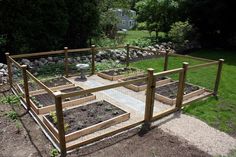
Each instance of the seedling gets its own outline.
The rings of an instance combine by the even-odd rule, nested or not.
[[[56,124],[57,124],[58,121],[57,120],[56,112],[55,111],[51,111],[49,114],[52,118],[53,119],[53,123]]]
[[[21,124],[18,120],[15,122],[16,130],[17,128],[17,133],[20,133],[20,129],[22,125]]]
[[[18,119],[18,114],[14,111],[10,111],[6,113],[7,117],[14,121]]]
[[[55,157],[59,155],[59,153],[57,149],[54,148],[50,150],[50,157]]]
[[[18,105],[20,104],[20,98],[18,96],[12,95],[8,95],[10,96],[7,96],[1,100],[1,103],[12,105],[15,105],[13,104]]]
[[[36,98],[37,97],[32,96],[34,97],[31,97],[31,99],[35,104],[38,108],[42,108],[43,106],[44,105],[40,103]]]

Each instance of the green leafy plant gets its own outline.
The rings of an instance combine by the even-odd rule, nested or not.
[[[106,62],[98,63],[96,65],[96,69],[97,71],[101,71],[117,68],[121,68],[125,66],[121,64],[121,63],[113,61],[114,60],[107,60]]]
[[[8,118],[9,118],[14,121],[18,119],[18,114],[14,111],[8,111],[6,114]]]
[[[50,157],[55,157],[59,155],[59,151],[56,149],[54,148],[50,150]]]
[[[36,98],[37,97],[32,96],[31,99],[35,104],[38,108],[42,108],[43,106],[44,105],[40,103]]]
[[[16,104],[14,105],[19,105],[20,103],[20,97],[18,96],[12,95],[8,95],[10,96],[7,96],[1,99],[1,101],[0,99],[1,103],[12,105]]]
[[[20,133],[20,129],[22,126],[22,125],[19,120],[16,120],[15,124],[17,131],[17,133]]]
[[[169,32],[168,33],[169,38],[174,42],[177,43],[181,43],[181,44],[185,42],[187,40],[191,40],[192,36],[193,36],[194,32],[193,26],[187,21],[184,22],[180,21],[178,22],[176,22],[171,25],[171,28]]]
[[[64,123],[64,128],[65,132],[67,132],[69,128],[69,124],[68,123]]]
[[[57,124],[58,120],[57,119],[56,112],[55,111],[51,111],[49,114],[52,118],[53,119],[53,123],[56,124]]]

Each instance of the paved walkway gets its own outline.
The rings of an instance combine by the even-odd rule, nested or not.
[[[154,123],[154,125],[158,125],[162,130],[178,137],[181,139],[187,140],[190,144],[195,146],[201,150],[206,152],[211,155],[216,156],[227,155],[232,150],[236,150],[236,139],[232,137],[225,133],[211,127],[205,123],[193,117],[183,114],[173,114],[166,117]],[[102,91],[103,94],[110,97],[132,109],[137,111],[143,114],[144,112],[145,92],[134,92],[123,87]],[[83,86],[90,88],[104,85],[105,84],[115,83],[110,81],[102,79],[97,76],[91,76],[89,80],[83,83]],[[158,112],[166,109],[170,107],[169,105],[166,105],[159,102],[155,101],[155,105],[154,112]]]

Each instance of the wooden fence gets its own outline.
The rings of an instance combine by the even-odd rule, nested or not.
[[[68,49],[66,46],[63,50],[48,52],[44,52],[29,54],[12,55],[11,57],[9,53],[6,53],[8,69],[9,77],[9,83],[13,89],[12,76],[12,64],[16,65],[18,68],[22,69],[24,84],[24,95],[28,110],[30,110],[29,78],[33,80],[42,88],[48,93],[52,95],[55,99],[56,114],[58,121],[58,127],[59,137],[55,140],[59,142],[60,153],[61,151],[61,156],[66,156],[67,151],[86,144],[91,143],[100,139],[110,136],[128,129],[138,125],[142,124],[146,131],[150,129],[152,122],[164,117],[181,109],[183,105],[183,101],[184,89],[186,80],[186,76],[189,70],[192,70],[213,65],[218,65],[218,69],[215,81],[214,91],[211,92],[206,96],[213,95],[217,96],[220,81],[223,62],[225,60],[221,59],[218,61],[188,56],[167,53],[154,51],[140,48],[132,46],[127,45],[125,46],[114,47],[114,49],[119,48],[125,48],[127,53],[126,61],[126,65],[129,66],[130,59],[129,54],[129,50],[134,49],[144,51],[153,52],[156,54],[162,54],[164,58],[163,72],[154,73],[154,69],[147,69],[147,76],[143,78],[116,83],[88,89],[82,91],[78,91],[67,93],[56,92],[52,90],[45,85],[38,79],[28,70],[26,65],[20,65],[15,59],[30,57],[42,56],[56,54],[65,54],[65,73],[64,75],[68,77],[68,53],[78,53],[86,51],[92,52],[92,74],[96,73],[95,72],[95,55],[98,50],[104,50],[112,48],[97,48],[93,45],[91,48],[77,49]],[[138,122],[117,130],[108,133],[104,135],[98,136],[82,143],[66,146],[65,136],[64,123],[63,115],[62,100],[66,98],[81,95],[87,94],[124,86],[130,84],[140,82],[144,82],[142,81],[147,81],[147,86],[145,108],[145,113],[142,121]],[[167,76],[172,74],[179,74],[179,81],[176,104],[175,106],[168,109],[157,114],[158,115],[153,116],[153,112],[155,95],[155,91],[156,85],[155,81],[157,77]],[[207,63],[191,66],[189,66],[187,62],[184,62],[182,67],[180,68],[168,70],[168,56],[178,56],[195,59],[208,62]]]

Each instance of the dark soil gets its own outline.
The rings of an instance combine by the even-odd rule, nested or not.
[[[123,114],[126,112],[117,107],[111,104],[106,101],[98,101],[100,102],[96,102],[75,108],[67,110],[63,112],[64,118],[64,122],[69,125],[68,129],[66,129],[66,134],[68,134],[87,127],[94,125],[112,118]],[[50,114],[46,116],[50,122],[54,124],[55,127],[57,127],[52,118]]]
[[[42,107],[54,104],[55,102],[55,97],[48,93],[43,93],[45,94],[34,95],[36,96],[31,97],[31,99],[39,108]],[[63,98],[63,102],[64,102],[77,99],[92,95],[93,94],[84,94],[86,95],[81,95],[77,96],[64,99]],[[75,91],[79,91],[83,89],[79,87],[73,87],[75,88],[71,88],[62,90],[60,91],[64,93],[69,93]]]
[[[128,81],[137,79],[147,77],[147,75],[139,75],[131,77],[129,77],[122,80],[127,81]],[[133,85],[140,86],[146,85],[148,83],[144,82],[136,82],[138,83],[133,83]],[[157,82],[163,80],[168,79],[165,77],[158,77],[156,80]]]
[[[162,95],[169,98],[173,99],[177,97],[178,88],[178,84],[180,83],[177,82],[175,82],[173,83],[159,87],[157,87],[155,92],[158,94]],[[198,86],[194,86],[187,83],[185,84],[184,95],[185,95],[200,89]]]
[[[125,140],[118,139],[106,140],[102,142],[96,143],[93,147],[89,146],[84,150],[84,154],[93,153],[88,155],[83,155],[83,157],[155,157],[155,155],[159,157],[208,157],[209,155],[199,150],[195,147],[188,144],[186,141],[180,140],[176,137],[170,135],[161,131],[157,127],[148,133],[144,136],[140,137],[136,135]],[[21,107],[12,107],[9,105],[0,103],[0,157],[50,157],[50,151],[53,147],[50,142],[43,133],[38,125],[34,121],[32,117],[28,114],[22,114],[26,111]],[[14,110],[20,115],[19,121],[20,125],[18,130],[15,122],[6,117],[5,113]],[[5,88],[1,87],[0,92],[0,97],[6,96],[13,93],[8,91],[3,93],[4,89]],[[68,157],[77,157],[79,152],[73,152],[69,154],[68,153]]]
[[[71,84],[71,82],[67,80],[63,77],[56,77],[58,78],[54,78],[47,80],[41,82],[43,83],[48,87],[50,88],[64,85]],[[37,90],[42,89],[38,84],[34,82],[35,83],[29,82],[29,91],[33,91]],[[24,89],[24,85],[22,84],[20,84],[20,86],[23,90]]]
[[[112,76],[124,75],[125,74],[133,73],[137,71],[137,69],[133,68],[128,68],[130,67],[126,68],[123,68],[115,69],[107,71],[101,72],[102,73]]]

